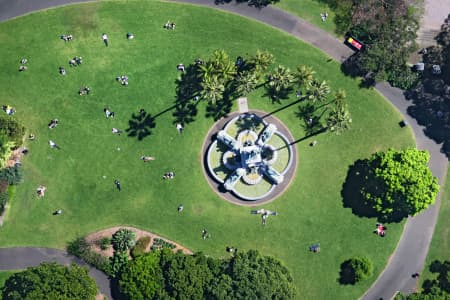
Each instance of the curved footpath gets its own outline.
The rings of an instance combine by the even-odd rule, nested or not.
[[[0,271],[11,270],[19,270],[38,265],[42,262],[55,262],[66,265],[73,263],[87,267],[89,271],[89,275],[94,279],[100,292],[109,299],[113,299],[111,293],[110,282],[107,275],[100,271],[88,265],[76,257],[69,255],[63,250],[44,248],[33,248],[23,247],[21,248],[0,248]]]
[[[435,204],[426,211],[415,217],[407,220],[403,234],[385,269],[374,284],[362,298],[368,300],[391,299],[397,290],[408,294],[416,289],[417,279],[412,279],[411,274],[422,271],[438,215],[441,194],[439,194]],[[315,46],[336,60],[342,62],[353,52],[340,41],[326,32],[286,12],[271,6],[261,9],[256,9],[245,4],[230,3],[221,5],[215,5],[213,0],[173,0],[182,2],[211,7],[230,12],[262,22],[277,28],[290,34]],[[430,168],[442,186],[446,176],[448,160],[440,151],[440,146],[424,135],[423,128],[407,114],[407,108],[410,103],[406,101],[400,89],[390,87],[387,83],[378,83],[375,88],[385,97],[403,114],[404,118],[410,125],[416,137],[417,148],[429,150],[431,156],[430,163]],[[39,248],[12,248],[10,249],[0,249],[0,269],[14,269],[26,267],[26,263],[37,264],[39,260],[62,259],[66,262],[75,259],[68,257],[65,253],[58,250]],[[37,10],[71,3],[88,2],[89,0],[0,0],[0,21],[2,21]],[[102,292],[109,297],[111,293],[103,290],[104,287],[93,274]],[[36,260],[30,260],[34,254]]]

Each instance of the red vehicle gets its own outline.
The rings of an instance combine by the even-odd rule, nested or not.
[[[353,47],[354,48],[358,50],[361,50],[363,46],[364,45],[353,37],[351,37],[351,36],[346,39],[346,43],[347,43]]]

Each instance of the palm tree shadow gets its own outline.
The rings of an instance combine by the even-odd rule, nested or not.
[[[272,101],[272,103],[281,103],[282,100],[284,100],[288,99],[290,94],[293,90],[291,87],[282,89],[279,91],[272,87],[267,84],[265,87],[266,90],[263,96],[264,97],[269,97]]]
[[[142,109],[137,115],[133,113],[131,118],[129,121],[129,127],[126,131],[130,137],[136,137],[140,141],[146,137],[152,134],[152,129],[156,127],[155,118]]]
[[[206,108],[206,112],[205,116],[208,118],[213,118],[215,122],[223,117],[225,117],[230,113],[232,106],[232,102],[225,99],[221,99],[223,100],[218,101],[215,103],[208,103],[207,107]]]

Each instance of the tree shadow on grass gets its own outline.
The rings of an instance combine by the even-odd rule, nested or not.
[[[340,271],[338,281],[341,285],[354,285],[356,282],[356,275],[354,270],[352,266],[351,265],[351,260],[349,259],[342,263],[340,267]]]
[[[290,94],[292,93],[293,89],[292,87],[285,88],[278,91],[273,87],[267,84],[265,86],[266,91],[263,96],[265,97],[269,97],[272,101],[272,103],[281,103],[282,100],[284,100],[288,99]]]
[[[144,110],[142,109],[139,113],[135,114],[133,113],[131,118],[129,121],[129,127],[126,131],[130,137],[136,137],[140,141],[146,137],[152,134],[152,129],[156,127],[156,123],[154,122],[154,118]]]
[[[426,279],[423,284],[422,288],[423,287],[425,294],[433,294],[433,292],[439,289],[446,292],[446,293],[450,293],[450,261],[444,261],[434,260],[430,265],[429,270],[433,273],[437,274],[436,279]]]
[[[374,194],[378,188],[377,180],[372,171],[367,159],[363,160],[358,160],[351,166],[349,168],[345,182],[341,191],[341,195],[343,199],[343,204],[344,208],[352,208],[352,213],[360,217],[375,218],[380,222],[385,222],[389,223],[394,222],[399,222],[408,216],[399,210],[389,215],[385,215],[375,210],[372,204],[367,202],[362,193],[364,189]]]
[[[215,122],[223,117],[226,117],[231,111],[232,106],[232,102],[225,99],[220,100],[222,101],[218,101],[215,103],[208,103],[207,107],[206,108],[206,112],[205,116],[208,117],[213,118]]]
[[[175,84],[177,85],[176,90],[176,99],[174,107],[176,111],[172,114],[175,118],[174,123],[179,123],[183,125],[193,122],[198,113],[197,106],[198,105],[201,88],[199,77],[198,66],[194,64],[191,64],[185,68],[185,72],[182,73],[180,78],[176,79]]]
[[[367,186],[369,181],[374,180],[371,175],[367,160],[357,160],[353,165],[349,167],[346,179],[341,192],[341,195],[343,199],[343,207],[352,209],[352,213],[360,217],[375,218],[381,217],[381,215],[374,210],[372,206],[367,203],[361,192],[362,189]]]

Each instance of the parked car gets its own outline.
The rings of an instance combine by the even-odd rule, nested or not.
[[[346,44],[350,45],[353,48],[359,51],[360,50],[362,49],[363,45],[362,43],[355,38],[351,36],[348,36],[346,40]]]

